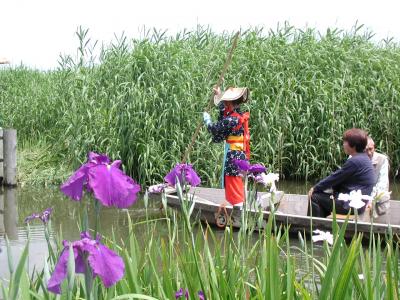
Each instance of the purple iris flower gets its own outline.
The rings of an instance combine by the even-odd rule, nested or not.
[[[185,298],[185,299],[189,299],[189,294],[188,289],[185,289],[185,294],[182,288],[180,288],[175,294],[175,299],[177,299],[181,298],[184,294]],[[198,296],[200,300],[205,300],[205,296],[203,291],[200,290],[198,293]]]
[[[45,224],[47,224],[49,220],[53,209],[51,208],[47,208],[41,213],[34,213],[29,216],[25,218],[24,222],[27,223],[35,219],[39,219]]]
[[[163,192],[168,185],[166,184],[158,184],[156,185],[151,186],[148,188],[148,192],[151,194],[159,194]]]
[[[87,257],[88,264],[94,277],[99,276],[105,287],[109,287],[113,285],[123,277],[125,268],[124,263],[121,257],[101,243],[99,235],[96,240],[92,240],[88,232],[81,232],[81,240],[75,241],[73,242],[63,241],[64,248],[55,267],[54,271],[48,283],[48,290],[59,295],[61,292],[61,284],[67,276],[67,269],[69,254],[69,245],[72,245],[75,261],[75,273],[85,273],[85,260]]]
[[[205,296],[203,291],[199,291],[198,294],[199,299],[201,300],[205,300]]]
[[[84,186],[88,192],[93,192],[94,196],[105,206],[114,206],[120,208],[126,208],[132,205],[137,199],[137,194],[140,190],[140,186],[120,169],[121,161],[117,160],[111,163],[110,159],[105,155],[100,155],[94,152],[90,152],[86,163],[81,166],[61,187],[61,191],[73,200],[78,201],[82,199]]]
[[[266,171],[266,167],[260,164],[255,164],[250,166],[249,173],[261,173]]]
[[[251,165],[247,160],[242,160],[234,159],[233,162],[240,170],[249,173],[259,173],[266,172],[266,167],[260,164],[255,164]]]
[[[189,296],[188,289],[185,290],[185,294],[184,293],[182,288],[179,289],[181,290],[178,290],[175,294],[175,299],[178,299],[184,295],[185,295],[185,298],[185,299],[189,299]]]
[[[176,178],[178,178],[181,183],[184,182],[188,183],[192,186],[196,186],[200,184],[201,180],[194,170],[191,164],[187,164],[183,163],[181,164],[177,164],[164,178],[166,182],[172,186],[175,186],[176,182]]]

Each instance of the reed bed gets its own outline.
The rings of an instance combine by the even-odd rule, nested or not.
[[[61,56],[57,70],[42,72],[28,69],[23,66],[0,71],[0,104],[1,126],[18,128],[21,147],[38,143],[56,165],[70,165],[74,167],[84,160],[88,150],[106,153],[123,160],[125,170],[142,184],[159,182],[167,171],[180,160],[205,107],[212,87],[218,76],[232,39],[232,34],[215,34],[210,30],[199,27],[195,30],[182,32],[173,37],[159,31],[146,31],[140,39],[118,38],[109,45],[102,46],[99,57],[93,58],[88,30],[78,29],[77,36],[80,44],[77,57]],[[252,100],[247,107],[251,113],[251,123],[253,160],[264,163],[287,178],[315,178],[323,176],[340,164],[344,158],[341,148],[341,134],[352,126],[365,128],[374,138],[379,150],[389,155],[393,172],[400,164],[400,96],[400,47],[392,41],[383,41],[378,44],[371,42],[371,34],[361,33],[360,26],[349,32],[330,30],[323,34],[311,29],[304,31],[286,25],[274,31],[265,32],[261,29],[253,29],[243,32],[225,81],[225,85],[249,86]],[[189,159],[199,172],[204,184],[216,186],[220,173],[223,146],[211,144],[209,135],[203,127]]]

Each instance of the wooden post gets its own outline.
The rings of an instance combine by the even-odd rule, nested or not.
[[[4,167],[4,177],[3,181],[4,185],[13,186],[17,185],[17,131],[14,129],[3,129],[3,145],[4,159],[3,163]]]
[[[17,218],[18,220],[17,205],[16,188],[5,188],[4,191],[4,222],[5,232],[9,239],[12,240],[18,240],[18,235]]]
[[[3,190],[0,186],[0,235],[3,235],[5,233],[4,216],[5,211],[4,208],[5,208],[4,201],[4,197]]]
[[[4,177],[3,161],[4,157],[3,152],[3,130],[4,129],[0,128],[0,185],[2,184]]]

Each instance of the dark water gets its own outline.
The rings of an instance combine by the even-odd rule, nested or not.
[[[79,238],[79,222],[83,206],[80,202],[72,201],[62,195],[58,188],[39,188],[25,187],[23,188],[0,190],[0,280],[8,277],[8,263],[5,236],[9,238],[13,260],[17,262],[27,241],[27,228],[24,222],[25,217],[35,212],[41,212],[50,206],[54,209],[51,218],[51,224],[52,232],[62,233],[60,239],[74,240]],[[138,222],[146,219],[146,211],[143,199],[139,199],[129,210],[106,208],[101,208],[101,227],[99,231],[106,236],[115,235],[118,241],[128,234],[128,220],[127,215],[129,214],[133,222]],[[30,238],[29,255],[29,269],[32,270],[34,266],[42,266],[47,254],[47,247],[42,224],[40,220],[36,220],[29,225]],[[289,193],[306,194],[312,183],[296,182],[287,182],[278,183],[278,189]],[[160,202],[153,200],[149,200],[147,212],[149,218],[162,218],[164,215],[160,209]],[[392,199],[400,199],[400,184],[391,184]],[[89,223],[94,225],[94,207],[89,206]],[[136,236],[140,240],[145,225],[136,227]],[[159,226],[158,231],[160,235],[167,235],[166,226]]]

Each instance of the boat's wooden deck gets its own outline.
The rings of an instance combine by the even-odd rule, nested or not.
[[[300,217],[307,217],[307,212],[308,204],[307,195],[285,194],[281,200],[276,212],[289,215],[296,215]],[[224,190],[222,189],[206,188],[198,187],[194,188],[189,191],[199,198],[215,204],[219,205],[225,202]],[[390,208],[386,214],[372,220],[376,224],[383,224],[400,225],[400,201],[396,200],[391,200]],[[369,211],[357,217],[359,221],[369,223],[371,222],[371,217]]]

